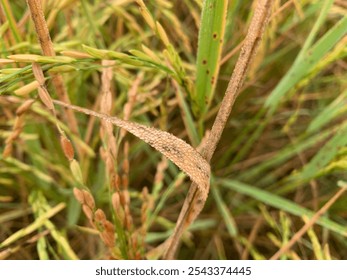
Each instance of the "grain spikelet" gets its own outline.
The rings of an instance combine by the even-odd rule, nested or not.
[[[73,191],[74,195],[76,199],[80,204],[84,204],[85,202],[84,196],[83,192],[79,189],[78,188],[74,188]]]
[[[15,94],[21,96],[27,96],[31,92],[39,87],[39,85],[38,81],[34,80],[36,81],[34,81],[23,86],[14,91]]]
[[[60,140],[61,146],[63,150],[65,157],[70,161],[74,159],[74,150],[72,145],[70,141],[66,136],[62,135],[61,134]]]

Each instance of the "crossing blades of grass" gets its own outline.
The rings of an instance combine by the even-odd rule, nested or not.
[[[42,226],[47,220],[48,219],[55,215],[63,209],[66,207],[65,203],[61,203],[50,209],[45,213],[42,215],[31,224],[26,227],[21,229],[10,236],[6,239],[0,244],[0,248],[2,248],[11,244],[21,238],[28,235],[36,230]]]
[[[347,90],[346,90],[341,94],[318,115],[313,119],[308,128],[307,131],[309,133],[315,132],[319,130],[319,129],[339,115],[341,112],[345,110],[346,105],[345,101],[347,96]]]
[[[287,199],[281,197],[274,194],[257,188],[253,186],[242,183],[238,181],[222,179],[220,180],[216,180],[217,183],[229,189],[248,196],[252,197],[258,201],[286,212],[299,217],[306,216],[310,218],[316,213],[299,205]],[[321,226],[334,232],[346,237],[347,235],[347,227],[339,224],[326,217],[322,217],[316,222]]]
[[[262,116],[267,112],[267,116],[264,121],[265,122],[271,118],[285,95],[289,92],[301,81],[305,79],[307,75],[314,71],[317,66],[320,62],[339,41],[346,33],[347,29],[347,16],[345,16],[329,30],[313,45],[313,41],[317,34],[321,25],[326,21],[326,18],[333,1],[329,0],[324,2],[324,4],[313,28],[291,68],[287,72],[268,97],[264,105],[265,111],[261,110],[259,114]],[[240,135],[243,138],[238,140],[245,142],[235,157],[234,162],[242,159],[247,154],[258,137],[263,132],[265,125],[260,125],[255,124],[253,128],[254,130],[252,136],[245,134]]]
[[[271,172],[267,175],[263,175],[270,170],[274,170],[275,168],[285,164],[285,162],[290,160],[291,158],[299,153],[301,153],[308,149],[313,147],[316,144],[323,141],[334,133],[334,128],[330,128],[322,131],[320,133],[306,139],[299,138],[293,145],[288,145],[283,149],[278,151],[276,155],[272,157],[267,160],[262,162],[247,170],[247,172],[241,174],[236,178],[242,181],[246,180],[248,181],[257,179],[257,183],[261,185],[274,175]]]
[[[265,105],[269,110],[270,113],[275,111],[280,101],[288,91],[294,87],[299,81],[305,77],[329,51],[347,32],[347,15],[338,22],[315,44],[310,48],[305,43],[304,48],[305,51],[301,51],[291,68],[273,91],[266,101]]]
[[[337,154],[340,148],[341,148],[347,144],[347,136],[346,138],[347,131],[347,127],[343,126],[342,128],[338,130],[336,134],[325,144],[313,158],[303,169],[301,173],[293,176],[296,179],[303,180],[307,180],[315,177],[320,175],[323,168],[333,160]]]

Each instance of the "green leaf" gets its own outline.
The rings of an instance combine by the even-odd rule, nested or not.
[[[219,69],[219,62],[223,43],[228,1],[226,0],[205,0],[202,10],[201,23],[201,27],[199,33],[197,63],[196,67],[197,69],[195,91],[193,98],[193,111],[196,116],[202,116],[206,111],[212,100],[217,80]]]
[[[214,186],[211,190],[213,196],[216,202],[217,207],[223,219],[227,229],[231,237],[236,237],[238,233],[238,230],[234,219],[229,209],[223,199],[218,188]]]
[[[310,49],[308,49],[306,53],[300,53],[294,63],[290,69],[277,86],[272,92],[266,101],[265,106],[269,109],[270,113],[275,111],[280,101],[289,90],[291,89],[312,70],[327,53],[347,32],[347,15],[338,22]]]
[[[317,131],[330,121],[337,117],[342,111],[346,105],[347,90],[346,90],[341,94],[318,115],[312,120],[307,130],[307,133],[312,133]]]
[[[307,165],[303,168],[302,172],[293,177],[296,179],[303,180],[308,180],[315,177],[319,175],[320,171],[335,158],[340,148],[347,144],[347,126],[345,125],[340,128],[337,132],[319,151]]]
[[[238,181],[230,180],[222,180],[216,180],[216,184],[217,183],[229,189],[237,192],[251,197],[255,199],[268,205],[284,211],[299,217],[306,216],[310,218],[316,213],[297,204],[287,199],[281,197],[277,195],[264,190],[259,189],[253,186],[242,183]],[[347,237],[347,227],[339,224],[325,217],[322,217],[318,219],[317,223],[323,227],[341,235]]]

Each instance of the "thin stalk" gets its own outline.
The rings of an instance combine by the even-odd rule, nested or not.
[[[41,47],[43,54],[47,56],[56,56],[50,36],[47,24],[45,19],[40,0],[27,0],[27,5],[28,5],[35,28]],[[52,81],[60,100],[64,101],[66,103],[71,104],[70,100],[65,88],[62,76],[57,74],[52,76]],[[71,125],[71,130],[76,134],[78,134],[78,128],[77,121],[72,110],[70,109],[66,109],[66,115],[68,123]]]
[[[213,155],[218,144],[232,109],[235,100],[239,93],[245,79],[248,67],[256,53],[271,11],[272,0],[259,0],[247,34],[234,70],[229,83],[216,118],[206,143],[202,148],[201,154],[209,163]],[[200,200],[198,186],[193,183],[190,188],[180,214],[173,234],[167,242],[167,249],[164,256],[165,259],[173,259],[177,250],[180,238],[187,227],[193,222],[204,207],[205,201]]]

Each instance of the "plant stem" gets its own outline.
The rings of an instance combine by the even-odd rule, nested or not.
[[[256,53],[269,17],[273,0],[259,0],[257,5],[245,39],[237,62],[220,107],[208,138],[204,145],[202,147],[201,154],[209,163],[215,151],[232,109],[235,100],[239,93],[245,79],[247,70],[252,60]],[[164,255],[164,259],[173,259],[177,250],[180,238],[187,227],[193,222],[204,207],[205,201],[202,201],[200,195],[197,185],[193,183],[190,188],[176,224],[173,234],[167,242],[167,249]]]
[[[47,24],[45,19],[40,0],[27,0],[27,5],[28,5],[35,28],[41,47],[43,54],[47,56],[55,56],[56,54],[54,50],[52,41],[51,40]],[[52,75],[52,81],[60,100],[61,100],[69,104],[71,104],[70,100],[65,88],[63,80],[61,75]],[[72,110],[68,109],[66,111],[66,116],[67,120],[70,125],[73,132],[78,135],[78,128],[77,121]]]

